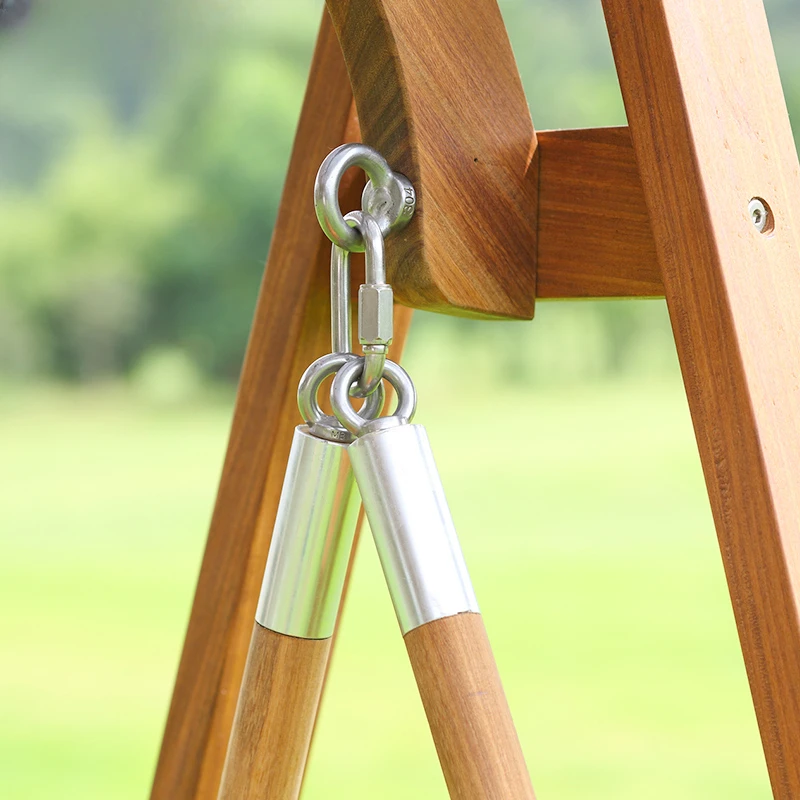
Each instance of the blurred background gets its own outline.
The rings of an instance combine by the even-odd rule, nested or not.
[[[145,798],[148,794],[223,456],[235,390],[323,3],[161,0],[32,0],[6,0],[0,15],[0,641],[0,795],[4,798]],[[428,427],[539,796],[543,798],[769,798],[767,776],[663,301],[539,304],[535,323],[484,323],[417,314],[406,362],[420,389],[421,419]],[[364,538],[304,793],[305,798],[442,798],[445,789],[371,541]],[[598,0],[500,0],[537,128],[625,124],[625,116]],[[766,0],[790,112],[800,113],[800,8],[793,0]],[[463,433],[492,418],[491,434],[470,440]]]

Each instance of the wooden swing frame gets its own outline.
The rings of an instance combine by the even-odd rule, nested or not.
[[[535,132],[496,0],[472,0],[465,9],[455,0],[327,0],[287,178],[241,379],[227,454],[151,796],[152,800],[216,799],[296,413],[294,392],[304,366],[328,349],[328,241],[316,224],[311,197],[315,172],[330,149],[361,137],[415,184],[419,200],[415,221],[392,240],[391,280],[397,299],[395,359],[400,351],[413,307],[455,314],[519,319],[533,317],[535,299],[666,296],[774,795],[781,800],[800,798],[800,172],[762,0],[602,0],[629,123],[629,128]],[[748,207],[753,198],[764,200],[770,216],[764,231],[755,226]],[[354,177],[343,190],[342,207],[358,207],[359,182]]]

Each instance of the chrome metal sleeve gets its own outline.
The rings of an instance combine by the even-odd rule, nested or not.
[[[404,634],[428,622],[465,612],[479,612],[478,606],[425,429],[418,425],[401,424],[364,434],[348,447],[352,465],[400,626]]]
[[[298,426],[295,432],[276,518],[255,621],[276,632],[300,638],[325,639],[333,634],[358,517],[359,499],[349,461],[347,446],[315,437],[306,426]]]

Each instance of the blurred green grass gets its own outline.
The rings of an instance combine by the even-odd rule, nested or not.
[[[677,376],[540,389],[484,391],[464,382],[444,381],[435,362],[411,355],[421,397],[421,420],[427,425],[538,793],[541,798],[769,798],[768,782],[682,387]],[[5,798],[144,798],[148,793],[229,426],[230,397],[178,408],[154,408],[122,392],[59,391],[6,394],[0,406],[0,505],[5,522],[0,540],[0,638],[0,795]],[[371,541],[363,538],[316,740],[304,798],[435,798],[447,796]]]

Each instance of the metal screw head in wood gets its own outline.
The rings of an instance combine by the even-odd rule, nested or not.
[[[774,228],[772,213],[767,203],[761,198],[755,197],[749,203],[748,210],[753,224],[760,233],[770,233]]]

